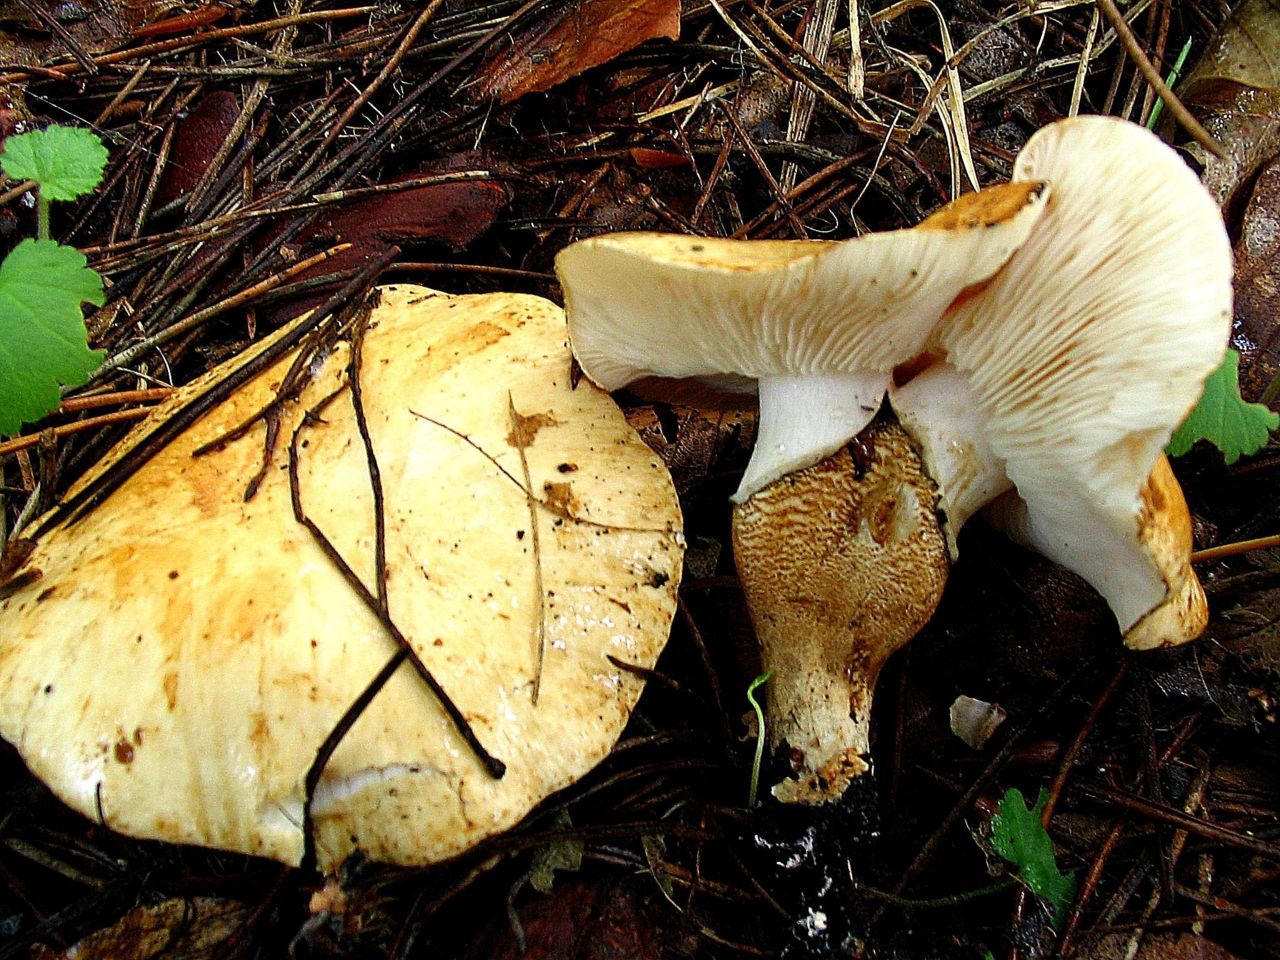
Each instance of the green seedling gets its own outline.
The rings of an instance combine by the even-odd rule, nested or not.
[[[1076,883],[1074,875],[1061,873],[1057,864],[1052,841],[1041,819],[1049,794],[1042,789],[1034,808],[1028,809],[1024,795],[1017,788],[1009,788],[1001,799],[997,812],[991,819],[991,843],[996,853],[1015,867],[1019,877],[1033,892],[1047,901],[1054,910],[1054,927],[1059,930],[1075,895]]]
[[[49,236],[49,204],[54,200],[70,200],[92,191],[100,184],[108,153],[99,138],[89,131],[56,125],[45,130],[9,137],[0,156],[0,167],[14,180],[36,180],[38,195],[38,239],[23,240],[0,265],[0,435],[15,433],[22,424],[38,420],[59,406],[61,386],[82,385],[103,360],[103,352],[89,349],[81,306],[85,302],[99,306],[104,302],[103,282],[78,250],[54,242]]]
[[[756,806],[760,771],[762,764],[766,739],[765,718],[761,707],[755,697],[755,691],[771,678],[771,671],[767,671],[752,680],[746,691],[746,698],[755,713],[757,724],[757,739],[749,787],[748,810]]]
[[[1170,89],[1174,88],[1191,48],[1192,40],[1188,38],[1167,77],[1165,83]],[[1154,130],[1162,114],[1164,106],[1164,101],[1162,97],[1157,99],[1152,109],[1146,124],[1147,129]]]
[[[1262,404],[1245,402],[1241,397],[1238,382],[1239,353],[1233,349],[1228,349],[1222,363],[1207,380],[1200,401],[1173,435],[1166,449],[1170,457],[1186,454],[1196,442],[1202,439],[1207,440],[1223,452],[1226,464],[1232,464],[1242,456],[1255,453],[1265,445],[1271,432],[1280,424],[1280,417]]]

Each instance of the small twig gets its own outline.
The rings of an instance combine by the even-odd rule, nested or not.
[[[682,594],[677,593],[677,607],[693,641],[710,688],[720,724],[723,742],[727,747],[735,740],[727,711],[725,710],[718,672],[715,668],[702,633]]]
[[[472,182],[486,182],[496,180],[511,180],[531,182],[530,178],[493,170],[467,170],[463,171],[453,171],[404,179],[361,187],[349,188],[313,194],[311,200],[318,204],[339,203],[359,198],[400,192],[444,184]]]
[[[393,620],[383,612],[378,599],[363,582],[316,523],[307,516],[301,501],[300,477],[298,471],[298,445],[303,427],[313,425],[315,417],[310,415],[301,422],[296,430],[291,444],[289,469],[291,494],[295,519],[310,532],[317,545],[338,570],[369,611],[375,616],[413,666],[444,711],[460,737],[493,779],[499,779],[505,774],[506,766],[502,761],[492,756],[481,744],[464,715],[418,655],[410,642]],[[391,666],[390,660],[384,670]]]
[[[384,490],[379,466],[364,406],[362,379],[363,346],[368,317],[367,311],[353,329],[348,367],[348,381],[351,390],[353,410],[357,427],[364,448],[371,491],[375,530],[375,583],[380,613],[389,617],[389,604],[386,575],[386,531]]]
[[[561,518],[588,526],[615,531],[624,531],[654,533],[668,532],[665,528],[657,527],[629,526],[602,522],[576,515],[558,504],[538,498],[525,484],[502,465],[496,458],[477,443],[468,435],[439,420],[409,408],[411,415],[454,436],[466,444],[483,457],[504,477],[516,487],[523,495],[541,508]],[[733,577],[733,583],[737,585],[737,580]]]
[[[723,101],[717,101],[716,105],[722,108],[722,114],[733,129],[739,141],[762,177],[769,186],[777,204],[788,220],[796,238],[805,239],[810,235],[796,215],[782,186],[769,168],[747,132],[743,129],[734,111],[725,105]]]
[[[132,403],[146,403],[163,400],[172,395],[175,389],[166,387],[112,392],[75,397],[65,399],[58,408],[59,413],[64,414],[106,406],[114,406]]]
[[[1096,0],[1100,9],[1120,39],[1131,59],[1147,81],[1164,102],[1177,123],[1198,143],[1219,159],[1225,159],[1226,154],[1223,147],[1210,135],[1168,86],[1145,54],[1125,19],[1112,0]]]
[[[33,179],[29,179],[20,182],[0,195],[0,207],[19,198],[28,192],[34,190],[38,187],[38,182]]]
[[[439,262],[398,261],[387,272],[456,272],[545,281],[555,280],[554,274],[540,271],[475,264]]]
[[[126,409],[83,420],[61,425],[36,433],[14,438],[0,443],[0,458],[38,445],[45,439],[52,437],[56,439],[114,423],[135,421],[146,417],[151,411],[147,408]]]
[[[63,521],[72,525],[103,502],[143,465],[155,456],[198,419],[294,348],[328,318],[362,290],[368,290],[385,264],[380,260],[371,264],[314,311],[309,318],[284,332],[278,339],[199,395],[184,404],[129,451],[128,455],[114,462],[47,515],[35,533],[38,537]]]
[[[1280,547],[1280,535],[1273,535],[1248,540],[1219,545],[1192,552],[1189,560],[1194,563],[1220,559],[1262,549],[1269,549]]]
[[[1124,829],[1124,822],[1116,822],[1108,834],[1080,885],[1079,890],[1065,920],[1054,954],[1054,958],[1069,958],[1074,950],[1073,939],[1085,907],[1091,898],[1106,866],[1119,841]]]
[[[940,909],[965,903],[1009,889],[1015,886],[1018,882],[1015,878],[1009,877],[987,886],[951,895],[931,898],[909,898],[877,889],[855,881],[855,889],[873,898],[908,910],[917,909]]]
[[[86,74],[95,75],[99,72],[91,56],[62,22],[45,8],[39,0],[18,0],[19,5],[25,9],[65,45],[72,56]]]
[[[300,867],[305,872],[313,872],[316,868],[316,853],[312,814],[312,801],[324,769],[351,728],[409,655],[408,645],[401,644],[334,724],[318,748],[304,780],[303,817],[302,829],[304,847]],[[325,407],[345,390],[345,385],[325,397],[302,418],[294,432],[290,447],[289,473],[291,494],[295,516],[312,534],[324,549],[325,545],[336,554],[336,550],[320,530],[303,516],[298,485],[297,458],[298,442],[302,430],[317,418]]]
[[[1224,911],[1233,917],[1251,922],[1274,932],[1280,932],[1280,921],[1272,919],[1268,916],[1269,910],[1253,910],[1231,902],[1219,896],[1209,896],[1180,884],[1175,887],[1176,894],[1193,902]]]
[[[540,528],[536,499],[533,494],[532,482],[526,449],[530,438],[526,430],[526,420],[516,409],[512,395],[508,390],[508,409],[510,428],[510,436],[514,439],[521,465],[531,528],[531,544],[534,560],[534,584],[538,616],[535,626],[535,661],[531,697],[532,704],[536,705],[539,699],[545,652],[546,630],[546,594],[542,563]]]
[[[105,54],[90,59],[93,65],[101,66],[208,44],[218,40],[270,32],[299,24],[363,16],[378,12],[377,6],[363,6],[353,8],[299,13],[271,20],[208,31],[193,36],[189,35]],[[64,80],[85,69],[79,63],[71,63],[55,69],[32,65],[0,75],[0,83],[20,83],[33,73],[54,80]]]
[[[149,408],[122,411],[58,426],[37,433],[15,438],[0,444],[0,457],[38,445],[45,436],[58,438],[112,423],[141,419],[151,412]],[[146,403],[163,400],[173,393],[172,388],[156,388],[91,395],[64,400],[56,412],[60,414],[68,414],[96,408],[134,403]]]
[[[1105,688],[1095,701],[1075,738],[1064,753],[1041,815],[1042,826],[1048,828],[1064,785],[1076,758],[1082,748],[1085,741],[1096,725],[1106,704],[1117,689],[1127,673],[1128,661],[1122,660],[1117,670]]]
[[[1274,859],[1280,859],[1280,846],[1184,813],[1179,810],[1097,784],[1092,784],[1081,788],[1085,793],[1105,801],[1112,802],[1152,820],[1165,823],[1228,846],[1246,850]]]
[[[414,20],[394,52],[371,83],[363,90],[334,123],[319,147],[315,149],[313,156],[323,156],[350,122],[399,67],[420,34],[434,16],[444,0],[430,0]]]
[[[281,285],[291,278],[329,259],[335,255],[350,249],[351,243],[342,243],[303,260],[278,273],[250,287],[177,321],[138,343],[107,359],[91,376],[90,381],[100,379],[108,373],[128,364],[147,351],[165,343],[222,313],[236,308]]]

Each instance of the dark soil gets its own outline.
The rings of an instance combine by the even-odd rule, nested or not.
[[[746,956],[924,958],[1122,957],[1131,939],[1142,957],[1280,957],[1280,551],[1260,551],[1199,565],[1214,615],[1205,639],[1157,655],[1124,653],[1107,607],[1082,581],[971,523],[934,622],[889,664],[878,685],[873,772],[832,809],[745,807],[754,741],[747,737],[745,688],[760,670],[728,547],[729,500],[750,445],[752,414],[699,413],[619,398],[670,465],[682,495],[691,554],[672,640],[617,751],[583,783],[548,801],[520,827],[456,861],[417,871],[351,862],[314,903],[322,878],[250,858],[124,839],[65,810],[0,746],[0,957],[49,956],[106,929],[80,956],[709,958]],[[378,277],[460,291],[519,290],[558,299],[551,259],[567,242],[605,230],[658,229],[719,236],[840,238],[913,224],[966,186],[947,111],[946,50],[955,50],[973,168],[982,184],[1007,180],[1013,155],[1037,127],[1069,113],[1077,75],[1081,110],[1147,119],[1154,98],[1090,4],[1031,7],[954,0],[860,9],[865,94],[849,93],[848,4],[685,0],[678,39],[648,39],[672,4],[588,0],[376,6],[357,13],[328,2],[305,5],[303,23],[284,4],[84,6],[34,0],[5,9],[0,46],[3,131],[72,120],[95,122],[112,150],[104,189],[55,216],[54,235],[85,250],[112,286],[90,330],[119,367],[93,389],[134,390],[185,382],[307,308],[357,299]],[[1195,517],[1199,548],[1280,531],[1274,450],[1227,468],[1215,451],[1199,449],[1175,464]],[[40,514],[129,427],[117,421],[76,433],[60,428],[104,413],[101,408],[51,415],[38,442],[0,458],[7,527]],[[1079,892],[1057,931],[1045,902],[1013,882],[988,842],[988,820],[1007,788],[1056,798],[1050,832]],[[1250,156],[1229,186],[1232,237],[1269,214],[1276,115],[1269,100],[1241,126],[1228,89],[1188,102]],[[1274,375],[1274,251],[1241,248],[1243,383],[1256,397]],[[1157,0],[1132,15],[1136,36],[1163,74],[1187,42],[1194,65],[1227,16],[1223,4]],[[1009,718],[982,752],[971,751],[948,731],[947,709],[960,693],[1002,704]],[[542,894],[527,883],[532,862],[566,842],[581,842],[582,860]],[[35,229],[29,196],[0,205],[0,242],[12,244]],[[825,5],[836,9],[836,41],[816,57],[796,42]],[[799,89],[812,92],[812,122],[789,124]],[[303,269],[298,264],[342,242],[353,245]],[[309,205],[313,196],[394,185]],[[783,774],[772,757],[763,782]]]

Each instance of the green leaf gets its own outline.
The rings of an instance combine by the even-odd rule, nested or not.
[[[1074,876],[1061,873],[1057,865],[1052,841],[1041,822],[1041,815],[1048,798],[1047,792],[1042,790],[1035,807],[1029,810],[1022,792],[1012,787],[1002,796],[997,813],[991,819],[991,843],[997,853],[1016,867],[1020,877],[1034,893],[1046,899],[1055,911],[1055,927],[1061,923],[1074,896],[1076,884]]]
[[[6,174],[17,180],[33,179],[38,182],[43,200],[71,200],[91,192],[101,183],[108,152],[99,137],[91,131],[82,128],[54,125],[46,129],[9,137],[0,156],[0,162]]]
[[[553,889],[555,873],[560,870],[573,871],[580,870],[583,856],[584,844],[582,840],[565,838],[556,840],[536,850],[534,854],[528,877],[530,885],[540,893],[547,894]],[[553,823],[556,828],[568,829],[573,825],[567,812],[559,811]]]
[[[86,257],[75,249],[47,240],[27,239],[18,245],[0,265],[0,435],[15,433],[22,423],[38,420],[60,404],[59,384],[80,385],[101,362],[104,353],[88,349],[80,303],[103,304],[102,279],[86,265]]]
[[[1280,417],[1262,404],[1245,402],[1240,395],[1238,381],[1239,353],[1233,349],[1228,349],[1222,363],[1207,380],[1201,400],[1173,435],[1165,451],[1171,456],[1182,456],[1200,439],[1208,440],[1221,451],[1227,464],[1235,463],[1241,456],[1255,453],[1266,444],[1270,432],[1280,425]]]

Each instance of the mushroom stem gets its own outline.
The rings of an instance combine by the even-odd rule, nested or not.
[[[947,572],[947,546],[935,513],[936,492],[906,434],[898,425],[876,422],[850,444],[811,467],[789,474],[758,492],[734,510],[733,539],[739,574],[762,650],[763,666],[774,673],[768,692],[768,733],[775,747],[786,742],[795,778],[774,786],[774,795],[783,801],[816,804],[838,799],[853,778],[866,771],[870,712],[875,680],[884,662],[929,620],[941,596]]]

